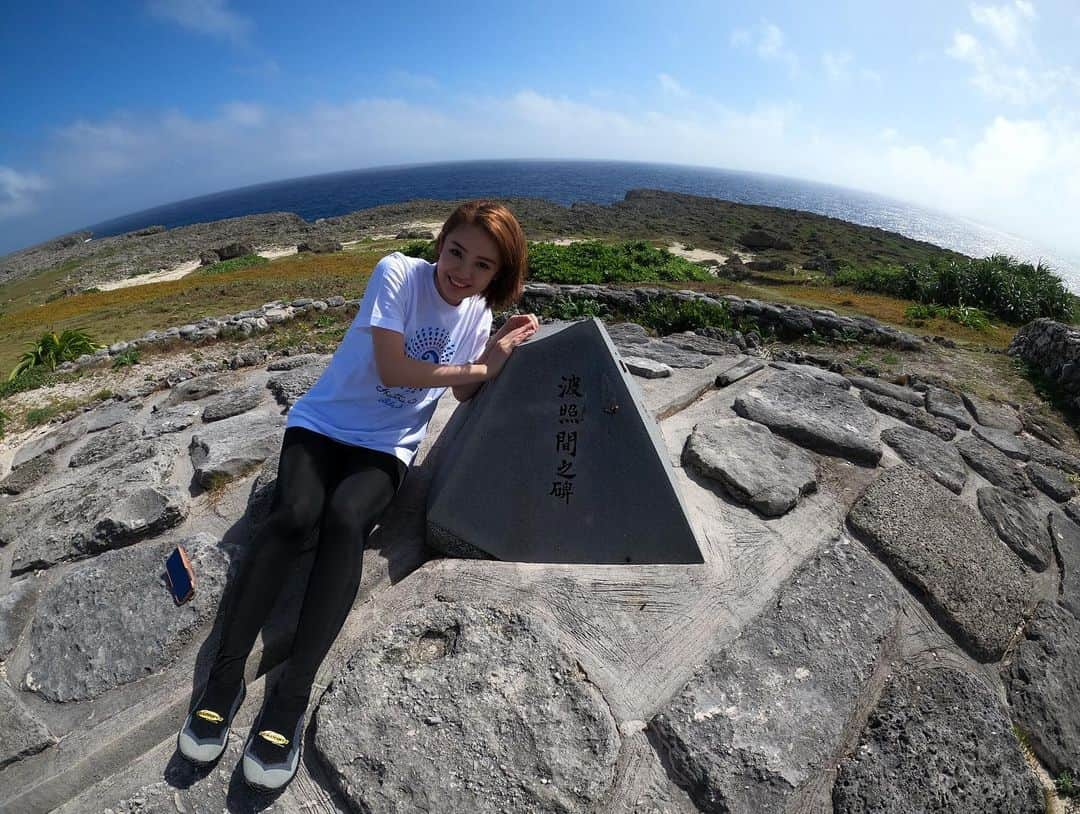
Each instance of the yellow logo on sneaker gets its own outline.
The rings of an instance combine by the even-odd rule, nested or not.
[[[223,722],[224,718],[219,714],[211,710],[205,709],[200,709],[196,711],[195,716],[210,723],[217,724]]]
[[[270,730],[263,730],[259,732],[259,736],[279,747],[286,747],[289,743],[289,739],[278,733]]]

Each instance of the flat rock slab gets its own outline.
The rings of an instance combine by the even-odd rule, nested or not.
[[[195,403],[187,402],[170,407],[156,408],[147,419],[143,427],[143,434],[147,437],[158,437],[162,435],[180,432],[192,426],[201,415],[203,406]]]
[[[1021,461],[1027,461],[1030,456],[1021,438],[1007,430],[984,427],[977,424],[971,431],[977,437],[993,446],[1010,458]]]
[[[962,398],[969,411],[978,423],[985,427],[998,428],[1018,435],[1022,430],[1022,424],[1017,414],[1012,408],[1005,405],[993,403],[969,394],[962,394]]]
[[[25,443],[19,448],[12,460],[12,469],[16,470],[35,458],[52,452],[83,437],[87,431],[86,423],[78,418],[69,421],[42,437]]]
[[[1015,650],[1011,664],[1004,672],[1007,697],[1013,709],[1013,716],[1032,747],[1053,778],[1068,770],[1074,778],[1080,776],[1080,696],[1080,620],[1055,602],[1042,602],[1025,630],[1025,636]]]
[[[1059,511],[1052,511],[1050,515],[1049,530],[1057,552],[1057,558],[1061,568],[1060,595],[1060,603],[1078,619],[1080,619],[1080,526],[1078,526]]]
[[[713,359],[708,355],[691,350],[685,350],[662,339],[649,338],[646,342],[637,342],[627,345],[617,345],[621,354],[625,353],[634,356],[651,360],[665,364],[673,368],[704,368],[713,363]]]
[[[318,380],[329,364],[329,357],[321,357],[322,361],[315,361],[306,365],[271,375],[267,382],[267,386],[273,394],[278,403],[289,408],[304,395]]]
[[[592,812],[612,786],[619,745],[616,724],[603,698],[539,620],[515,612],[434,602],[412,613],[361,646],[326,691],[316,711],[315,748],[341,794],[353,808],[376,814],[383,812]]]
[[[1042,786],[1028,767],[1011,730],[1012,723],[1001,708],[993,690],[974,676],[944,666],[925,669],[907,667],[890,677],[853,754],[841,762],[833,792],[834,814],[937,812],[1008,812],[1012,814],[1044,814],[1046,807]]]
[[[42,587],[42,580],[31,576],[11,583],[6,593],[0,596],[0,659],[4,659],[14,648],[26,624],[29,620],[32,609]]]
[[[1045,465],[1055,467],[1071,474],[1080,475],[1080,460],[1074,456],[1036,439],[1030,438],[1024,438],[1024,447],[1032,460]]]
[[[15,694],[6,683],[0,681],[0,768],[28,756],[44,750],[55,742],[43,723],[33,716],[19,701]]]
[[[1019,415],[1024,430],[1032,435],[1058,449],[1066,448],[1070,443],[1077,443],[1077,434],[1063,422],[1049,415],[1037,413],[1029,409],[1022,408]]]
[[[922,407],[926,403],[924,394],[906,387],[883,381],[875,378],[849,376],[847,377],[851,384],[863,390],[867,390],[915,406]]]
[[[1051,544],[1048,534],[1045,516],[1036,512],[1027,501],[1006,490],[991,486],[977,489],[977,500],[981,512],[1003,541],[1036,571],[1044,571],[1049,565],[1052,557]]]
[[[741,353],[738,347],[732,343],[706,336],[699,335],[692,332],[682,332],[665,336],[663,340],[683,350],[689,350],[711,356],[724,356],[737,355]]]
[[[912,427],[892,427],[882,431],[881,439],[894,449],[905,462],[929,474],[937,481],[954,493],[960,494],[967,479],[967,470],[957,449],[931,433]]]
[[[843,375],[812,365],[784,362],[772,362],[771,367],[788,372],[802,374],[818,381],[841,389],[846,391],[850,389],[850,383]]]
[[[230,376],[219,374],[201,376],[186,380],[172,387],[164,402],[165,406],[173,406],[184,402],[200,400],[227,390],[231,384]]]
[[[736,364],[724,371],[718,374],[715,381],[717,387],[725,387],[743,379],[765,368],[765,363],[756,358],[747,356],[739,360]]]
[[[104,431],[92,435],[78,448],[74,451],[69,461],[69,466],[75,468],[95,463],[115,455],[123,449],[128,448],[142,437],[141,429],[133,423],[128,422],[117,424]]]
[[[672,373],[672,368],[666,364],[642,357],[621,355],[622,360],[631,374],[644,378],[652,379],[670,377]]]
[[[1035,491],[1026,475],[1018,465],[998,450],[972,436],[959,439],[956,443],[957,449],[969,466],[991,483],[1025,497],[1034,497]]]
[[[1058,502],[1066,502],[1076,495],[1077,491],[1075,486],[1065,475],[1061,470],[1035,462],[1029,462],[1025,468],[1027,476],[1032,483],[1045,494]]]
[[[900,464],[882,473],[863,493],[848,514],[848,523],[927,607],[944,628],[973,656],[983,662],[999,660],[1033,600],[1031,581],[1021,561],[1000,541],[985,520],[973,509],[921,471]]]
[[[85,423],[87,431],[92,433],[107,429],[121,423],[129,423],[135,420],[142,406],[139,401],[112,401],[83,415],[81,420]]]
[[[860,396],[863,402],[868,406],[879,412],[899,419],[912,426],[933,434],[946,441],[951,440],[956,434],[956,427],[949,421],[931,415],[923,409],[915,407],[909,404],[872,391],[862,390]]]
[[[266,387],[259,385],[248,386],[224,392],[208,400],[202,412],[202,421],[207,422],[217,421],[242,414],[257,407],[266,397]]]
[[[750,622],[736,640],[713,656],[676,697],[648,724],[671,772],[703,812],[782,812],[802,783],[828,769],[842,741],[842,733],[860,698],[897,620],[899,602],[895,584],[858,545],[842,539],[811,559],[787,582],[762,616]]]
[[[330,357],[324,354],[297,354],[299,355],[285,357],[273,360],[267,366],[267,370],[274,372],[292,370],[314,364],[323,364],[328,362]]]
[[[26,493],[55,470],[56,466],[55,458],[48,455],[41,455],[32,459],[0,480],[0,494],[16,495]]]
[[[735,399],[734,410],[738,415],[765,425],[777,433],[801,445],[826,454],[848,458],[860,464],[876,465],[883,452],[876,434],[877,419],[847,388],[847,380],[842,377],[844,388],[827,384],[818,378],[786,371],[775,375]]]
[[[75,567],[43,592],[37,606],[31,628],[27,670],[21,680],[24,687],[51,701],[63,702],[89,699],[167,667],[214,616],[225,582],[228,560],[210,535],[202,534],[181,541],[189,554],[198,584],[193,600],[176,607],[164,579],[164,562],[176,542],[156,542],[107,553]]]
[[[264,414],[259,416],[243,415],[219,421],[200,429],[191,437],[190,453],[195,472],[195,480],[204,488],[214,488],[244,475],[278,453],[284,431],[285,419],[281,416]]]
[[[767,516],[773,517],[785,514],[794,507],[802,495],[817,490],[815,460],[807,452],[774,434],[765,426],[740,419],[721,419],[717,421],[696,425],[683,450],[683,462],[706,477],[718,480],[737,501],[751,506]]]
[[[926,392],[925,397],[927,410],[933,415],[952,421],[961,429],[970,429],[972,422],[972,418],[966,407],[962,398],[959,394],[940,388],[930,387]]]
[[[125,456],[116,456],[98,465],[71,470],[75,479],[41,494],[34,493],[16,498],[0,518],[0,545],[15,545],[12,575],[124,546],[177,525],[186,517],[189,502],[186,494],[170,482],[177,451],[173,446],[154,447],[156,453],[140,462],[133,462]],[[132,451],[140,458],[145,450],[139,448]]]

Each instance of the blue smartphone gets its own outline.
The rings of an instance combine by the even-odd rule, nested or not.
[[[195,586],[194,576],[188,556],[183,546],[177,546],[166,560],[166,575],[170,590],[177,605],[181,605],[192,598]]]

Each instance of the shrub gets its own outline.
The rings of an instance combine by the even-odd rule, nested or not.
[[[436,242],[432,240],[414,240],[405,244],[400,251],[407,256],[421,258],[429,262],[433,263],[437,261]]]
[[[603,319],[610,315],[609,309],[604,304],[593,299],[583,298],[575,299],[567,297],[559,297],[540,308],[541,315],[549,318],[563,320],[571,320],[594,317]]]
[[[1080,796],[1080,784],[1074,779],[1069,771],[1063,771],[1054,781],[1055,787],[1058,793],[1062,797],[1075,797]]]
[[[138,365],[140,356],[139,351],[136,347],[130,346],[113,357],[112,365],[111,366],[114,371],[124,367]]]
[[[44,368],[50,371],[54,370],[57,364],[77,358],[84,354],[91,353],[99,347],[84,331],[68,329],[59,334],[52,332],[44,334],[35,342],[30,344],[30,349],[25,352],[7,380],[12,382],[26,371],[38,368]]]
[[[268,259],[256,254],[244,255],[232,259],[216,263],[200,268],[197,273],[201,275],[212,275],[228,273],[257,266],[266,265],[270,263]]]
[[[2,410],[0,410],[0,439],[4,438],[6,424],[10,421],[10,416]]]
[[[950,306],[917,303],[909,306],[905,309],[905,321],[919,327],[931,318],[944,318],[970,328],[980,331],[989,330],[992,326],[987,315],[977,308],[965,305]]]
[[[699,300],[685,301],[672,297],[649,300],[633,317],[634,321],[654,330],[661,336],[691,330],[695,331],[708,327],[715,327],[727,330],[732,329],[732,321],[725,305]]]
[[[711,280],[709,273],[692,262],[655,247],[645,241],[627,241],[610,245],[598,241],[582,241],[565,246],[543,243],[530,243],[529,248],[529,280],[562,284],[600,284],[644,282]]]

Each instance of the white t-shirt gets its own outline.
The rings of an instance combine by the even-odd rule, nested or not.
[[[458,307],[445,302],[435,286],[434,264],[396,252],[382,259],[373,271],[355,319],[320,379],[290,410],[286,427],[301,426],[347,444],[393,454],[407,465],[411,463],[444,388],[385,387],[379,379],[375,363],[371,327],[395,330],[404,336],[406,354],[413,358],[441,364],[467,364],[480,356],[491,332],[492,314],[482,296],[467,297]]]

